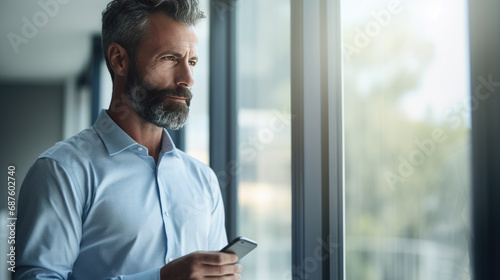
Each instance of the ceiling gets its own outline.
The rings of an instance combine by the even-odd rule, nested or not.
[[[101,14],[109,0],[41,0],[37,1],[19,0],[1,0],[0,5],[0,80],[7,81],[31,81],[35,80],[46,81],[62,80],[76,75],[83,70],[90,57],[92,35],[100,33],[101,25]]]

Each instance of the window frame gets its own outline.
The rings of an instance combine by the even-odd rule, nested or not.
[[[343,106],[341,64],[342,66],[340,15],[340,0],[297,0],[291,1],[292,23],[291,65],[292,71],[292,224],[292,272],[294,279],[322,279],[339,280],[344,278],[344,247],[343,152]]]
[[[211,0],[210,7],[210,38],[209,93],[209,144],[210,166],[214,171],[218,179],[224,203],[225,213],[225,222],[228,241],[236,237],[238,208],[237,172],[238,168],[237,155],[237,115],[236,86],[236,41],[235,0]]]
[[[500,99],[493,97],[495,91],[490,94],[491,98],[480,102],[479,106],[471,109],[472,125],[472,182],[471,187],[472,211],[471,215],[472,231],[472,246],[471,251],[472,279],[500,279],[500,242],[497,238],[500,234],[500,189],[500,174],[498,170],[500,166],[500,128],[498,124],[500,120]],[[500,80],[500,57],[498,53],[500,46],[500,39],[491,34],[496,34],[496,30],[500,24],[500,19],[497,12],[500,8],[500,2],[484,0],[469,0],[469,25],[471,74],[471,101],[479,93],[475,92],[482,86],[477,77],[483,76],[487,78],[490,74],[494,82]]]

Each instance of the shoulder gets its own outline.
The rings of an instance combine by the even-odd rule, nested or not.
[[[176,148],[175,147],[175,151],[178,157],[183,161],[186,166],[204,173],[209,176],[215,176],[215,174],[213,170],[207,165],[199,160],[191,156],[183,151]]]
[[[187,169],[192,172],[196,174],[200,177],[205,181],[206,185],[219,187],[218,180],[216,175],[212,168],[207,165],[199,160],[176,148],[175,149],[178,156],[183,162]]]
[[[48,174],[60,179],[63,173],[64,173],[74,186],[85,192],[90,191],[91,187],[90,182],[92,182],[95,174],[95,169],[96,163],[99,159],[107,154],[105,148],[96,132],[93,128],[88,128],[68,139],[59,142],[40,155],[30,169],[31,171],[40,173],[40,171],[51,166],[55,166],[47,170]],[[59,171],[53,169],[56,167]]]
[[[93,128],[89,128],[68,139],[58,142],[39,156],[30,168],[23,184],[23,188],[44,190],[48,193],[55,189],[59,189],[63,193],[73,193],[78,197],[80,201],[86,201],[87,197],[91,192],[90,182],[92,178],[95,154],[102,153],[103,145],[99,137]]]
[[[55,161],[62,166],[69,166],[78,162],[87,161],[95,151],[95,150],[99,148],[101,141],[99,137],[93,128],[89,128],[84,130],[72,137],[63,141],[58,142],[39,156],[38,159],[49,159]]]

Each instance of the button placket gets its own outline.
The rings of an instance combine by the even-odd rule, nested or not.
[[[157,185],[161,209],[163,210],[163,223],[164,231],[166,238],[166,246],[165,263],[169,263],[172,259],[169,254],[170,250],[170,246],[173,242],[169,242],[169,232],[171,225],[169,219],[167,219],[170,215],[169,211],[168,210],[168,203],[167,198],[165,193],[164,184],[160,175],[159,176],[159,171],[161,164],[161,160],[157,167]]]

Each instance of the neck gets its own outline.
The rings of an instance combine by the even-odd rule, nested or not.
[[[113,98],[110,106],[107,112],[111,119],[134,140],[148,149],[148,153],[155,161],[157,164],[161,147],[163,128],[157,126],[144,120],[138,115],[134,111],[127,102],[126,97],[119,98],[121,99]]]

